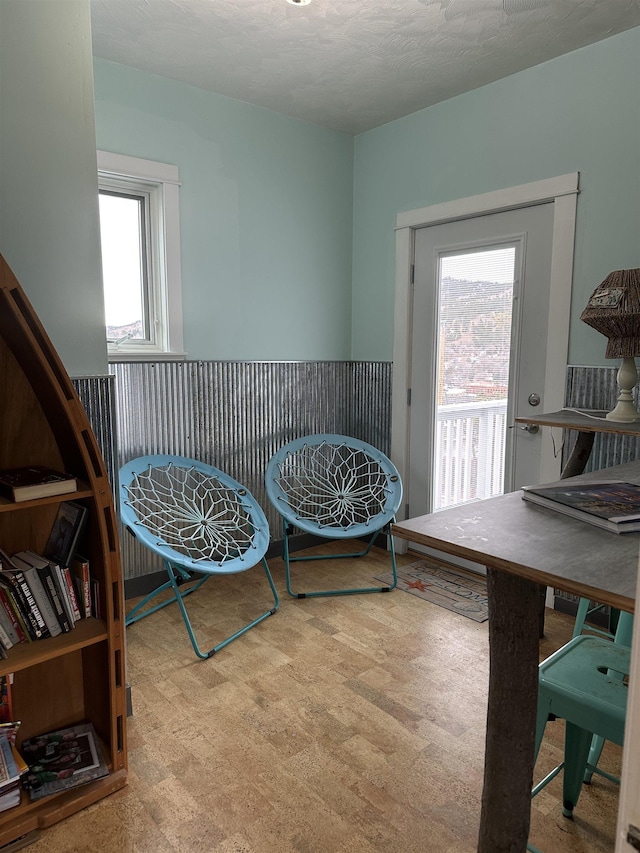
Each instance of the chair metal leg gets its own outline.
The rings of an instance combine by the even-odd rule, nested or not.
[[[158,587],[142,599],[126,616],[125,625],[128,626],[146,617],[175,602],[178,597],[185,597],[198,589],[209,579],[210,575],[205,575],[192,585],[181,589],[181,585],[192,580],[192,576],[186,571],[175,568],[174,570],[178,575],[173,583],[171,571],[167,569],[170,579]],[[170,588],[174,588],[174,595],[162,602],[145,610],[146,605],[158,595]]]
[[[572,819],[574,808],[578,801],[581,791],[592,740],[592,733],[572,723],[567,720],[565,735],[565,766],[563,780],[563,815]]]
[[[534,755],[534,766],[537,759],[548,720],[551,703],[548,697],[540,691],[538,698]],[[551,771],[538,783],[533,788],[531,794],[532,799],[557,776],[560,771],[564,768],[564,762],[562,762]]]
[[[397,586],[397,572],[395,550],[392,535],[388,536],[391,559],[393,580],[391,586],[383,586],[314,591],[310,592],[295,592],[291,586],[291,573],[290,564],[296,562],[308,562],[312,561],[363,557],[369,553],[377,536],[385,530],[378,530],[374,532],[365,550],[356,553],[334,554],[327,555],[323,554],[294,557],[290,557],[289,544],[289,535],[292,527],[285,523],[284,528],[283,557],[285,565],[286,583],[287,592],[293,597],[300,599],[308,597],[315,597],[382,592],[389,592]]]
[[[126,620],[126,626],[172,603],[177,601],[194,651],[199,659],[208,659],[235,639],[241,636],[268,617],[274,614],[279,609],[279,597],[265,557],[261,560],[274,600],[273,607],[248,623],[231,635],[207,651],[202,651],[198,643],[184,601],[185,597],[200,587],[211,575],[206,575],[193,586],[182,590],[180,585],[190,578],[190,574],[168,562],[164,562],[169,576],[169,580],[150,594],[132,610]],[[174,593],[172,597],[158,605],[143,612],[139,611],[152,597],[169,588],[173,589]]]

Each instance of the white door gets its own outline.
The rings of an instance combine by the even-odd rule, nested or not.
[[[547,322],[549,314],[554,205],[549,203],[422,228],[415,231],[413,300],[411,328],[408,513],[413,516],[496,495],[539,480],[541,453],[541,432],[529,432],[514,425],[514,417],[543,412],[545,395]]]

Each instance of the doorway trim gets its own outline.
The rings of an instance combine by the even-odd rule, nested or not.
[[[564,404],[566,366],[567,362],[577,199],[580,173],[576,172],[534,182],[398,213],[396,223],[394,326],[392,389],[391,457],[398,469],[408,494],[409,405],[411,357],[412,299],[412,270],[416,229],[548,202],[554,203],[550,293],[547,344],[547,365],[545,375],[545,409],[549,411],[560,409]],[[542,432],[541,482],[558,479],[560,459],[555,457],[552,439],[548,431]],[[406,505],[399,510],[399,517],[406,518]]]

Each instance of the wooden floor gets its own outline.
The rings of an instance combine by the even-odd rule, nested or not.
[[[129,718],[129,785],[123,790],[46,831],[31,849],[44,853],[74,853],[78,851],[160,853],[472,853],[476,848],[482,785],[488,662],[488,628],[399,590],[390,593],[297,600],[286,595],[282,560],[269,561],[281,598],[281,610],[206,662],[196,659],[175,605],[128,628],[128,680],[132,688],[133,716]],[[597,776],[591,786],[585,786],[573,822],[562,817],[559,777],[533,801],[531,841],[545,853],[613,851],[618,788]],[[243,574],[211,581],[187,601],[204,646],[217,641],[268,605],[267,581],[259,567]],[[388,554],[378,551],[366,559],[307,564],[306,573],[344,572],[361,585],[388,566]],[[536,769],[536,780],[561,760],[562,722],[550,723]],[[541,643],[541,659],[570,638],[571,618],[547,610],[547,635]],[[620,750],[607,745],[601,765],[612,772],[619,772]],[[399,563],[416,559],[408,554]]]

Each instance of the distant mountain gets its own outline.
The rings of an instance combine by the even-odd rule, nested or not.
[[[118,341],[124,338],[131,339],[143,339],[144,337],[143,329],[141,320],[136,322],[123,325],[106,325],[107,339],[110,341]]]

